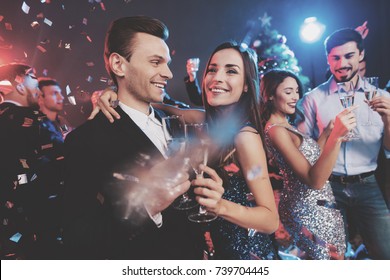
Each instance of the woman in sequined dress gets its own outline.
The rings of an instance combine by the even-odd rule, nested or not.
[[[207,64],[203,79],[202,92],[206,114],[206,120],[210,127],[211,137],[216,148],[212,153],[210,164],[216,171],[219,176],[202,179],[197,179],[192,182],[195,187],[198,202],[219,216],[216,220],[210,223],[211,235],[215,248],[215,259],[275,259],[277,255],[269,234],[273,233],[278,228],[278,215],[267,170],[266,157],[259,131],[261,131],[261,121],[258,109],[259,89],[257,62],[257,56],[252,50],[241,48],[238,43],[229,42],[219,45],[213,52]],[[222,184],[224,189],[222,198],[214,193],[214,184]],[[214,170],[205,167],[204,171],[212,176]]]
[[[241,48],[239,44],[231,42],[220,44],[213,52],[207,64],[203,79],[202,92],[205,107],[205,111],[193,110],[182,110],[172,107],[158,107],[172,114],[183,115],[187,123],[196,123],[207,121],[215,149],[210,154],[209,166],[214,167],[202,166],[203,171],[210,176],[203,179],[199,178],[192,181],[197,201],[209,211],[217,214],[218,218],[210,223],[211,235],[214,245],[216,259],[277,259],[277,254],[270,236],[278,227],[279,221],[271,184],[268,175],[265,152],[261,135],[262,130],[259,109],[259,85],[256,53],[252,50]],[[108,100],[116,97],[111,93],[106,92],[101,96],[99,106],[104,106],[105,110],[110,111]]]
[[[265,142],[269,157],[279,167],[284,183],[280,198],[279,209],[279,215],[284,226],[289,232],[300,249],[306,252],[306,259],[342,259],[345,251],[345,233],[341,213],[335,207],[335,200],[329,183],[327,179],[330,175],[344,137],[356,124],[355,116],[352,112],[353,108],[346,109],[337,115],[336,119],[330,123],[327,129],[317,142],[301,133],[289,123],[302,116],[296,106],[302,91],[302,86],[296,75],[288,71],[275,69],[267,72],[261,80],[261,94],[263,98],[261,108],[262,116],[264,120]]]

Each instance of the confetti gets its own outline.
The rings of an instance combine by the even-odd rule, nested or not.
[[[11,238],[10,236],[10,240],[16,243],[18,243],[20,239],[22,236],[22,234],[21,234],[19,232],[15,233]]]
[[[19,159],[20,163],[22,164],[23,168],[28,169],[29,169],[29,165],[27,164],[27,160],[25,159]]]
[[[52,26],[52,21],[46,18],[44,19],[44,23],[50,26]]]
[[[108,83],[109,79],[105,77],[101,77],[100,80],[100,81],[104,83]]]
[[[247,176],[247,180],[250,181],[251,181],[257,178],[261,175],[262,171],[262,167],[260,166],[255,166],[253,167],[248,171]]]
[[[90,84],[93,80],[93,77],[89,75],[86,79],[86,81],[90,82]]]
[[[12,209],[14,207],[14,203],[9,201],[6,201],[5,206],[7,209]]]
[[[0,15],[0,23],[4,18],[4,16]]]
[[[24,119],[24,123],[21,125],[24,127],[31,127],[33,123],[33,119],[25,117]]]
[[[65,43],[65,49],[71,50],[71,44],[69,43]]]
[[[31,26],[33,29],[37,29],[40,25],[37,21],[33,21],[31,24]]]
[[[257,230],[256,229],[248,228],[248,236],[250,237],[254,237],[257,232]]]
[[[49,143],[49,144],[42,145],[41,148],[43,150],[51,148],[53,148],[53,143]]]
[[[38,14],[37,13],[36,18],[40,19],[44,18],[44,14],[42,12]]]
[[[60,40],[58,44],[58,48],[62,48],[62,40]]]
[[[35,174],[31,177],[30,181],[35,181],[33,180],[37,179],[38,176]]]
[[[20,185],[25,184],[28,182],[27,175],[25,174],[21,174],[17,175],[18,184]]]
[[[71,92],[70,86],[68,85],[66,85],[66,93],[68,96]]]
[[[5,23],[5,26],[6,30],[12,31],[13,30],[12,25],[11,23]]]
[[[102,3],[101,1],[100,6],[103,11],[107,11],[106,10],[105,6],[103,2]]]
[[[2,44],[4,45],[0,45],[0,49],[9,50],[13,49],[13,45],[11,44]]]
[[[94,66],[94,62],[86,62],[86,65],[89,67],[93,67]]]
[[[99,191],[97,194],[97,198],[96,196],[97,200],[101,203],[99,204],[102,204],[103,206],[105,198],[104,197]]]
[[[39,45],[37,47],[38,51],[39,50],[43,53],[45,53],[47,50],[43,47]]]
[[[91,44],[92,42],[92,40],[88,34],[86,37],[86,38]]]
[[[85,24],[86,26],[88,21],[87,18],[83,18],[82,24],[83,22],[84,26]]]
[[[29,14],[30,6],[28,6],[24,1],[22,4],[21,10],[22,8],[22,10],[25,14]]]
[[[48,70],[47,69],[43,69],[42,74],[44,76],[48,76]]]
[[[46,44],[50,43],[50,40],[49,39],[45,39],[41,41],[40,44]]]
[[[228,165],[226,165],[223,167],[225,171],[226,170],[228,172],[236,173],[240,170],[238,166],[236,164],[232,163]]]
[[[67,97],[70,104],[75,105],[76,105],[76,101],[74,96],[69,96]]]

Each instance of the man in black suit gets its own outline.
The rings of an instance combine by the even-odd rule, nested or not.
[[[106,68],[118,89],[119,106],[115,109],[122,118],[111,124],[102,113],[70,133],[66,138],[65,169],[65,208],[64,243],[68,250],[67,258],[79,259],[83,258],[92,259],[200,259],[202,255],[202,237],[196,225],[188,222],[185,212],[168,208],[174,199],[186,191],[189,187],[188,174],[181,170],[180,160],[165,160],[165,149],[166,145],[160,120],[164,113],[153,108],[150,103],[162,101],[167,81],[173,77],[168,65],[171,60],[168,47],[165,42],[168,36],[168,28],[159,20],[143,16],[119,18],[112,23],[106,35],[104,56]]]

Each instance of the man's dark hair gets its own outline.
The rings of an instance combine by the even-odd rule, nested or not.
[[[46,78],[46,77],[44,78],[40,78],[38,79],[39,83],[38,86],[41,91],[42,91],[42,88],[46,86],[49,86],[53,85],[58,86],[60,87],[59,83],[54,79],[50,78]]]
[[[359,50],[361,53],[364,49],[364,46],[362,37],[360,33],[355,30],[351,28],[343,28],[345,29],[340,29],[332,33],[331,35],[326,38],[324,43],[327,56],[331,51],[332,49],[338,46],[340,46],[352,41],[356,43]]]
[[[109,58],[112,53],[117,53],[122,56],[129,62],[133,51],[133,40],[136,33],[146,33],[160,38],[166,41],[169,35],[169,31],[166,25],[157,19],[145,16],[133,16],[131,17],[123,17],[112,22],[107,32],[105,39],[104,57],[106,70],[110,75],[115,84],[117,85],[117,80],[115,74],[111,70],[109,64]]]

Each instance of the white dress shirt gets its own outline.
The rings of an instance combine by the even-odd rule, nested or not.
[[[365,97],[363,87],[363,80],[359,78],[355,93],[355,98],[354,103],[360,106],[354,110],[357,122],[356,131],[360,139],[342,143],[336,164],[333,170],[333,174],[340,175],[354,175],[372,171],[377,168],[377,160],[379,151],[382,144],[384,131],[384,124],[380,115],[372,110],[365,102]],[[305,95],[300,101],[303,110],[305,115],[305,121],[298,126],[299,130],[317,140],[321,134],[331,120],[344,109],[341,104],[337,90],[337,85],[332,76],[328,81],[322,84]],[[378,91],[380,95],[390,97],[389,93],[380,89]],[[390,151],[385,149],[385,156],[390,159]],[[371,121],[372,125],[365,125],[369,117]]]
[[[126,105],[119,101],[119,105],[121,108],[135,123],[145,134],[153,143],[165,158],[167,158],[167,154],[166,152],[167,148],[167,144],[164,135],[162,125],[159,120],[155,116],[154,109],[150,106],[149,113],[151,114],[147,115],[144,113],[134,109]],[[156,213],[158,214],[152,216],[147,208],[146,209],[150,217],[158,227],[162,227],[162,217],[161,213]]]

